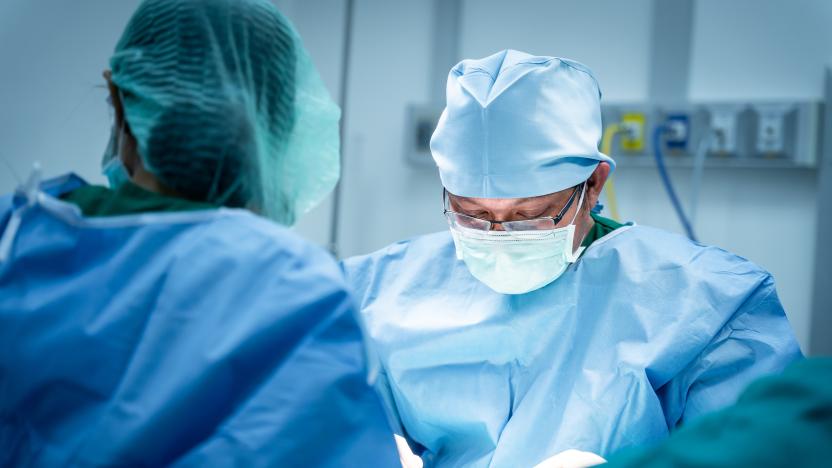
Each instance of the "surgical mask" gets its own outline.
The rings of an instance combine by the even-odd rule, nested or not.
[[[565,272],[569,265],[577,260],[583,248],[573,251],[573,244],[575,233],[575,220],[582,206],[585,191],[585,187],[581,192],[580,200],[574,217],[568,226],[544,231],[484,231],[451,225],[451,231],[456,248],[457,258],[464,261],[471,274],[480,281],[498,293],[507,294],[522,294],[539,289],[553,282]]]
[[[102,159],[102,174],[106,176],[108,180],[110,188],[117,189],[125,183],[130,180],[130,178],[122,159],[120,150],[124,134],[124,128],[123,124],[118,130],[114,125],[112,129],[109,142]]]

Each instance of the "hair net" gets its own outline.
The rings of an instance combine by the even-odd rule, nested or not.
[[[122,93],[127,125],[136,139],[144,166],[164,184],[186,198],[248,208],[289,226],[318,203],[334,188],[340,174],[338,121],[340,116],[293,27],[268,0],[145,0],[133,15],[111,59],[112,80]]]
[[[573,61],[552,57],[537,57],[510,49],[479,60],[463,60],[450,71],[447,87],[447,104],[431,140],[431,150],[446,189],[456,195],[480,198],[522,198],[544,195],[564,190],[579,184],[589,178],[600,161],[607,162],[614,168],[613,160],[597,150],[601,135],[600,88],[588,67]]]

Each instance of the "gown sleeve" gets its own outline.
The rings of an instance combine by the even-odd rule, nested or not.
[[[773,279],[768,275],[751,293],[701,353],[680,373],[659,389],[658,393],[664,408],[668,427],[672,429],[677,426],[719,409],[734,402],[744,388],[754,380],[768,374],[778,373],[794,361],[803,357],[776,292]]]
[[[656,447],[624,450],[610,458],[609,468],[623,468],[699,467],[703,468],[737,466],[774,467],[778,466],[801,467],[828,466],[829,448],[832,443],[832,357],[810,359],[798,362],[788,368],[782,375],[766,377],[755,382],[744,391],[737,403],[721,411],[704,416],[682,428]]]

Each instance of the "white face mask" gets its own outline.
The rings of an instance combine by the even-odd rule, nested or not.
[[[510,232],[502,231],[486,231],[450,226],[455,245],[458,259],[462,259],[473,276],[498,293],[507,294],[521,294],[533,291],[548,285],[562,275],[570,264],[575,262],[584,248],[573,251],[575,228],[574,222],[582,206],[585,189],[581,193],[580,200],[574,217],[568,226],[551,230]]]

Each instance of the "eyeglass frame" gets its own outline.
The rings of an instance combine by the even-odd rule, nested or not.
[[[452,222],[449,215],[460,216],[471,219],[488,223],[488,229],[482,229],[483,232],[491,231],[495,225],[500,225],[507,231],[513,231],[510,229],[505,229],[505,224],[518,223],[527,223],[542,220],[553,220],[553,229],[560,223],[573,204],[578,192],[582,190],[586,184],[585,182],[575,186],[572,193],[564,206],[556,216],[548,216],[529,219],[525,220],[507,221],[489,220],[468,215],[450,210],[450,193],[443,186],[443,214],[449,222]]]

